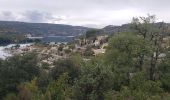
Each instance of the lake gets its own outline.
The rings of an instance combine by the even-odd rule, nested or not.
[[[29,37],[29,39],[38,39],[42,41],[43,42],[47,43],[52,42],[57,42],[55,43],[61,42],[59,43],[64,42],[64,43],[72,41],[74,38],[74,36],[45,36],[43,37]]]
[[[3,59],[7,58],[8,57],[12,56],[9,51],[5,50],[7,48],[12,48],[10,47],[17,45],[15,44],[10,44],[6,46],[0,46],[0,58]],[[27,43],[29,44],[19,44],[20,46],[20,48],[25,48],[27,46],[32,45],[32,43]]]
[[[49,42],[53,42],[60,43],[58,42],[62,43],[60,42],[65,43],[72,41],[74,38],[74,36],[47,36],[45,37],[29,37],[29,39],[39,39],[43,42],[47,42],[45,43]],[[6,46],[0,46],[0,58],[3,59],[8,58],[6,57],[12,56],[9,51],[5,50],[5,48],[9,48],[16,45],[17,44],[10,44]],[[28,43],[24,44],[20,44],[20,48],[23,48],[32,44],[33,43]]]

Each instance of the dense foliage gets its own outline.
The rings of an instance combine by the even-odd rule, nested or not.
[[[4,100],[170,100],[170,53],[169,44],[162,40],[166,37],[161,34],[167,30],[164,28],[164,24],[160,24],[159,27],[154,25],[155,16],[147,16],[149,17],[134,18],[132,22],[132,31],[129,33],[119,33],[115,34],[109,38],[109,44],[107,48],[106,53],[98,56],[93,57],[89,49],[85,56],[81,56],[77,54],[73,54],[68,58],[58,60],[54,63],[54,67],[49,69],[44,69],[44,67],[38,67],[39,63],[38,58],[36,54],[32,53],[24,55],[11,57],[6,60],[0,60],[0,98]],[[91,32],[88,32],[87,37],[95,37],[92,30]],[[59,50],[62,51],[64,47],[60,46]],[[86,60],[86,56],[91,59]],[[167,56],[161,56],[162,54]]]

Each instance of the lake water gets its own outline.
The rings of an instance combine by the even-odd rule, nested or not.
[[[47,36],[45,37],[30,37],[30,39],[39,39],[43,41],[41,42],[57,42],[55,43],[59,42],[62,43],[60,42],[66,43],[72,41],[74,38],[74,36]],[[17,44],[9,44],[11,45],[4,46],[0,46],[0,57],[1,59],[5,59],[6,57],[13,56],[6,50],[5,49],[5,48],[9,48],[16,45]],[[32,43],[28,44],[20,44],[20,48],[23,48],[32,44]]]
[[[8,57],[12,56],[9,51],[5,50],[7,48],[12,48],[10,47],[17,45],[15,44],[10,44],[6,46],[0,46],[0,58],[3,59],[7,58]],[[27,44],[20,44],[20,48],[25,48],[27,46],[31,45],[33,43],[29,43]]]
[[[51,42],[57,42],[55,43],[59,42],[62,43],[60,42],[65,42],[63,43],[68,42],[69,42],[73,40],[74,38],[74,36],[46,36],[42,37],[29,37],[29,39],[38,39],[42,41],[43,42],[47,43],[48,41],[48,43]]]
[[[69,42],[73,40],[74,36],[46,36],[48,37],[43,37],[42,40],[42,42],[57,42],[55,43],[60,42]]]

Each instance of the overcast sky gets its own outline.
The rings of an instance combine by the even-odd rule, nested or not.
[[[159,21],[161,21],[170,22],[170,0],[0,0],[0,20],[9,21],[20,21],[38,23],[51,23],[62,24],[79,25],[93,27],[102,27],[108,25],[120,25],[131,21],[132,17],[143,16],[147,15],[148,13],[151,14],[155,14],[157,17]]]

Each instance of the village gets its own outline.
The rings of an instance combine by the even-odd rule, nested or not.
[[[20,45],[19,44],[11,47],[12,48],[5,49],[8,51],[13,55],[20,55],[25,54],[29,52],[36,52],[38,55],[39,59],[41,63],[39,63],[43,66],[44,64],[49,66],[50,68],[54,67],[54,62],[60,59],[64,59],[70,57],[71,54],[77,54],[81,55],[84,59],[85,60],[90,60],[90,56],[96,56],[102,54],[104,54],[106,49],[108,45],[108,35],[101,35],[94,38],[88,38],[90,39],[82,38],[77,38],[70,42],[66,43],[58,43],[54,42],[42,43],[34,43],[27,45],[23,46],[25,47],[20,47]]]
[[[11,55],[25,54],[29,52],[36,52],[38,55],[40,61],[40,65],[43,66],[43,65],[47,65],[51,68],[54,67],[54,62],[60,59],[62,59],[69,58],[71,54],[78,54],[84,58],[84,60],[90,60],[91,55],[92,56],[96,56],[102,54],[104,54],[108,45],[108,40],[109,36],[107,35],[100,35],[93,38],[84,38],[80,37],[75,39],[71,42],[65,43],[57,43],[53,42],[43,43],[33,43],[29,45],[24,46],[26,47],[19,48],[19,45],[16,45],[12,47],[9,49],[7,50],[9,51],[13,54]],[[167,44],[170,44],[170,37],[167,37],[163,39],[163,44],[162,46],[166,48],[170,48],[168,47],[169,45]],[[162,58],[166,56],[164,53],[160,53],[159,58]]]

